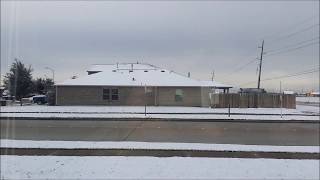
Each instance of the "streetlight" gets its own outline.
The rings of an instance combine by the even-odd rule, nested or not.
[[[55,74],[54,70],[52,68],[46,67],[44,68],[47,69],[51,71],[53,76],[53,84],[55,81],[54,80]]]

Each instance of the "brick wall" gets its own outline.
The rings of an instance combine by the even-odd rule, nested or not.
[[[144,87],[120,87],[98,86],[57,86],[57,105],[129,105],[142,106],[146,103],[150,106],[210,106],[209,95],[209,88],[193,87],[148,87],[148,92],[146,96]],[[119,92],[119,101],[113,101],[103,100],[102,95],[103,88],[118,88]],[[176,89],[181,89],[183,93],[183,97],[182,101],[176,101],[175,98]]]

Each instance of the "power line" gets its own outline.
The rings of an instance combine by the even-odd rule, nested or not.
[[[266,51],[266,53],[268,53],[281,50],[284,49],[285,49],[295,46],[303,44],[307,42],[313,41],[317,39],[319,40],[319,35],[318,37],[310,39],[303,41],[301,41],[297,43],[289,45],[276,49],[274,49]]]
[[[285,53],[293,51],[304,48],[311,46],[315,44],[319,44],[319,42],[312,42],[314,43],[309,43],[302,46],[296,47],[295,48],[287,49],[282,51],[269,54],[264,55],[266,56],[269,56]],[[255,59],[249,61],[245,64],[238,68],[237,68],[233,71],[224,77],[228,77],[233,74],[242,70],[248,66],[250,64],[254,62],[258,62],[257,61],[256,57]],[[304,42],[308,42],[311,40],[305,40],[307,41],[300,42],[295,45],[306,43]],[[271,50],[273,51],[264,52],[266,53],[275,51],[277,50]],[[250,82],[249,83],[249,84],[254,83],[254,81]],[[260,81],[266,81],[266,79],[262,80]],[[285,48],[279,48],[281,49],[277,49],[280,50]]]
[[[230,73],[223,77],[228,77],[234,74],[235,73],[240,71],[244,69],[249,65],[257,61],[257,59],[256,58],[247,62],[241,66],[235,69]],[[286,39],[302,32],[308,31],[309,30],[318,25],[320,24],[314,24],[316,25],[308,26],[308,27],[301,30],[279,38],[271,42],[277,41],[281,39]],[[314,38],[314,39],[303,41],[296,44],[284,47],[278,49],[274,49],[266,52],[272,52],[277,51],[288,48],[294,46],[306,43],[307,42],[312,41],[317,38]],[[294,25],[295,26],[303,24],[309,21],[315,17],[316,16],[312,16]],[[288,49],[286,50],[287,52],[295,50],[309,46],[311,45],[307,44],[301,47],[296,47],[292,49]],[[269,54],[272,55],[278,54],[281,52],[276,52],[278,53]],[[286,52],[282,52],[280,53],[284,53]],[[276,34],[278,33],[273,33]],[[290,27],[292,27],[291,25]],[[267,37],[266,35],[265,37]]]
[[[311,16],[301,21],[299,21],[299,22],[292,25],[282,30],[278,31],[277,32],[270,35],[265,36],[262,38],[260,39],[270,39],[270,37],[271,37],[278,34],[283,31],[288,29],[292,29],[293,28],[301,25],[306,23],[307,22],[308,22],[318,16],[314,15],[312,16]]]
[[[312,73],[319,71],[319,69],[317,68],[313,68],[311,69],[310,69],[302,71],[295,73],[285,75],[273,77],[264,79],[261,81],[267,81],[271,80],[284,78],[296,76],[307,74]],[[244,84],[250,84],[255,82],[253,81],[249,82]],[[244,85],[243,83],[242,85]]]
[[[316,71],[312,71],[299,74],[288,76],[274,77],[276,78],[264,79],[260,81],[267,81],[279,79],[287,78],[291,77],[300,76],[302,75],[314,73],[320,71],[318,70],[314,70]],[[252,81],[244,84],[238,85],[241,86],[250,84],[257,83],[255,81]]]
[[[303,32],[309,31],[310,30],[317,26],[319,26],[319,23],[317,24],[312,25],[300,30],[290,34],[280,37],[274,40],[269,42],[269,44],[272,43],[276,42],[280,40],[287,39]]]
[[[236,68],[235,69],[228,73],[226,73],[221,77],[224,78],[228,77],[230,76],[237,72],[241,71],[242,70],[252,63],[257,61],[257,58],[252,59],[250,58],[251,60],[249,61],[244,64],[240,61],[239,61],[234,65],[232,66]],[[252,53],[249,54],[248,52],[246,55],[247,56],[251,55],[249,56],[252,57],[254,56],[251,56]],[[243,59],[241,60],[245,60],[247,59]]]
[[[285,75],[279,76],[268,78],[261,80],[262,81],[268,81],[278,79],[280,79],[292,77],[299,76],[307,74],[316,73],[314,72],[319,72],[319,68],[315,68],[307,70],[306,70],[299,72]],[[251,84],[255,83],[255,81],[251,81],[240,85],[238,86],[248,85],[246,84]]]
[[[319,44],[319,40],[318,42],[309,43],[302,46],[300,46],[293,48],[287,49],[282,51],[269,54],[265,55],[267,56],[270,56],[280,54],[289,52],[304,48],[311,46],[315,44]],[[319,71],[319,69],[315,70],[314,68],[312,69],[311,70],[312,72],[309,72],[310,70],[307,70],[307,73],[305,69],[305,71],[294,74],[293,74],[282,76],[270,78],[264,79],[260,81],[266,81],[276,79],[286,78],[288,77],[297,76],[310,73],[314,73],[314,72]],[[244,85],[251,84],[255,82],[256,81],[252,81],[244,84],[242,84],[238,86]],[[303,74],[300,74],[301,73]]]
[[[280,76],[269,78],[264,79],[264,81],[266,81],[271,80],[284,78],[297,76],[311,73],[319,71],[319,70],[318,68],[314,68],[314,69],[307,70],[300,72],[287,75]]]
[[[241,66],[237,68],[227,75],[224,77],[228,77],[233,74],[242,70],[248,66],[250,64],[254,62],[258,62],[257,61],[256,57],[255,59],[253,59],[249,61]]]
[[[285,50],[269,54],[265,55],[267,56],[271,56],[274,55],[281,54],[293,51],[304,48],[311,46],[315,44],[319,44],[319,40],[318,42],[309,43],[302,46],[297,46],[299,47],[292,48]]]

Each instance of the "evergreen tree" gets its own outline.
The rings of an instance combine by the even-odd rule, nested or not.
[[[14,97],[18,100],[22,100],[20,99],[27,96],[32,92],[33,87],[32,76],[32,70],[31,66],[27,67],[20,61],[16,59],[15,59],[10,68],[10,72],[5,75],[4,78],[4,82],[5,88],[9,90],[11,96],[16,96]]]
[[[33,82],[34,84],[34,93],[41,94],[45,94],[47,93],[49,89],[53,88],[53,86],[54,84],[52,79],[48,78],[38,78]]]

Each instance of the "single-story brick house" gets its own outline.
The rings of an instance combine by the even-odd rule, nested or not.
[[[118,63],[116,64],[106,64],[94,65],[87,71],[88,75],[79,78],[69,79],[61,83],[56,84],[56,105],[130,105],[139,106],[147,104],[153,106],[198,106],[204,107],[210,105],[210,93],[212,93],[214,89],[223,89],[225,93],[231,86],[222,84],[214,81],[202,81],[193,79],[175,72],[153,66],[149,64],[133,63]]]

